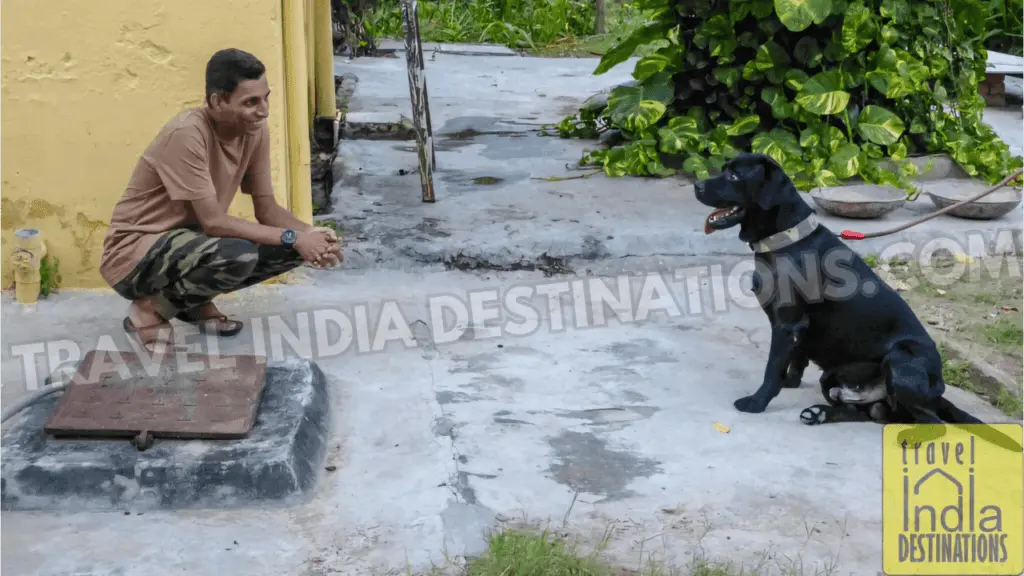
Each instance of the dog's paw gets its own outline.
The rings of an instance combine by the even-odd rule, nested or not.
[[[831,411],[831,407],[826,405],[813,405],[803,410],[800,414],[801,421],[806,425],[819,425],[827,422]]]
[[[782,388],[798,388],[801,386],[802,380],[799,376],[787,376],[782,383]]]
[[[754,396],[748,396],[734,401],[734,407],[741,412],[750,413],[762,413],[765,409],[767,407]]]

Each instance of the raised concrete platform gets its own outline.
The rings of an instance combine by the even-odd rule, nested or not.
[[[290,360],[267,365],[266,384],[252,431],[246,439],[189,441],[158,439],[150,449],[140,452],[126,440],[69,440],[49,438],[43,431],[43,424],[57,403],[59,392],[33,405],[16,415],[2,442],[2,510],[146,510],[200,508],[234,508],[267,504],[288,505],[301,502],[319,474],[329,430],[329,405],[324,374],[314,362]]]

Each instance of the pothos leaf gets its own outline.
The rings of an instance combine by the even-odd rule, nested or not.
[[[841,31],[842,45],[847,54],[855,54],[870,44],[875,38],[877,29],[873,14],[862,4],[854,4],[849,6],[845,14]]]
[[[785,73],[785,83],[787,87],[797,92],[801,91],[810,77],[802,70],[794,68]]]
[[[901,160],[906,158],[908,150],[907,145],[901,141],[889,146],[888,145],[889,156],[894,160]]]
[[[875,105],[867,105],[859,115],[857,128],[863,138],[871,142],[882,145],[891,145],[896,143],[905,130],[905,124],[897,115],[882,107]]]
[[[773,41],[769,41],[761,45],[757,50],[754,62],[757,70],[762,71],[777,70],[786,66],[791,61],[785,50],[780,45]]]
[[[675,22],[665,19],[657,19],[649,24],[635,30],[630,36],[607,51],[601,58],[598,65],[594,71],[593,75],[601,75],[628,59],[640,46],[657,40],[665,36],[671,26]]]
[[[812,148],[818,145],[820,141],[820,135],[813,129],[809,127],[803,129],[800,134],[799,141],[800,146],[805,149]]]
[[[625,86],[618,86],[610,91],[606,110],[602,114],[611,120],[614,125],[632,132],[640,131],[655,124],[666,113],[666,107],[675,96],[669,73],[660,72],[653,75],[644,82]]]
[[[837,114],[845,109],[850,99],[850,94],[841,88],[842,84],[842,77],[839,69],[834,69],[814,75],[805,83],[802,91],[796,98],[796,102],[802,107],[812,113],[822,115]]]
[[[696,118],[689,116],[679,116],[671,119],[667,125],[659,129],[658,136],[660,143],[660,148],[663,152],[671,154],[680,154],[684,152],[695,153],[701,152],[706,146],[706,139]]]
[[[753,132],[760,126],[761,120],[760,116],[756,114],[752,114],[738,119],[730,125],[725,128],[726,134],[730,136],[737,136],[747,134]]]
[[[813,24],[822,24],[832,11],[832,0],[774,0],[775,11],[783,25],[789,30],[795,32],[803,31]]]
[[[726,85],[731,91],[741,78],[741,73],[740,69],[733,67],[716,67],[714,71],[714,77],[720,82]]]
[[[660,72],[673,72],[676,70],[675,63],[675,58],[676,54],[665,52],[660,50],[641,59],[636,63],[632,76],[641,82]]]
[[[793,105],[787,100],[781,87],[772,86],[763,90],[761,97],[764,102],[768,103],[771,107],[773,117],[777,119],[785,119],[790,117]]]
[[[769,132],[757,134],[752,140],[751,148],[754,153],[764,154],[772,158],[781,165],[785,165],[790,158],[794,157],[799,159],[803,153],[799,143],[794,135],[783,129],[775,128]]]
[[[751,9],[751,14],[756,18],[760,20],[766,19],[771,16],[774,9],[774,5],[772,0],[754,0]]]
[[[849,142],[845,142],[839,146],[837,150],[832,154],[829,160],[829,167],[836,176],[841,179],[846,179],[857,175],[860,169],[860,148],[855,144]]]
[[[823,55],[821,49],[814,38],[809,36],[805,36],[798,40],[794,48],[794,56],[797,61],[809,68],[816,67],[820,65]]]
[[[691,155],[684,161],[683,166],[684,171],[694,175],[701,180],[709,178],[710,176],[705,160],[701,157],[696,155]]]

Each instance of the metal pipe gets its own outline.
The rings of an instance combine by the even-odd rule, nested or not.
[[[43,259],[47,253],[47,248],[38,229],[20,229],[15,232],[15,249],[11,259],[15,277],[15,291],[16,301],[22,304],[37,304],[41,291],[41,272],[40,267]]]
[[[312,204],[310,162],[310,127],[308,119],[308,109],[306,48],[304,44],[305,29],[303,5],[305,0],[283,0],[282,11],[285,64],[288,160],[289,202],[290,211],[298,218],[308,223],[312,223]]]
[[[5,407],[0,415],[0,423],[6,422],[10,418],[28,406],[53,393],[63,390],[69,383],[65,382],[47,386],[17,401],[13,404]]]

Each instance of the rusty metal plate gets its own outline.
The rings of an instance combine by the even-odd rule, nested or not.
[[[233,439],[246,437],[252,428],[265,383],[266,359],[258,356],[211,356],[189,353],[163,355],[162,360],[151,360],[132,353],[92,350],[83,359],[44,426],[45,431],[56,436],[129,437],[159,437],[189,439]]]

